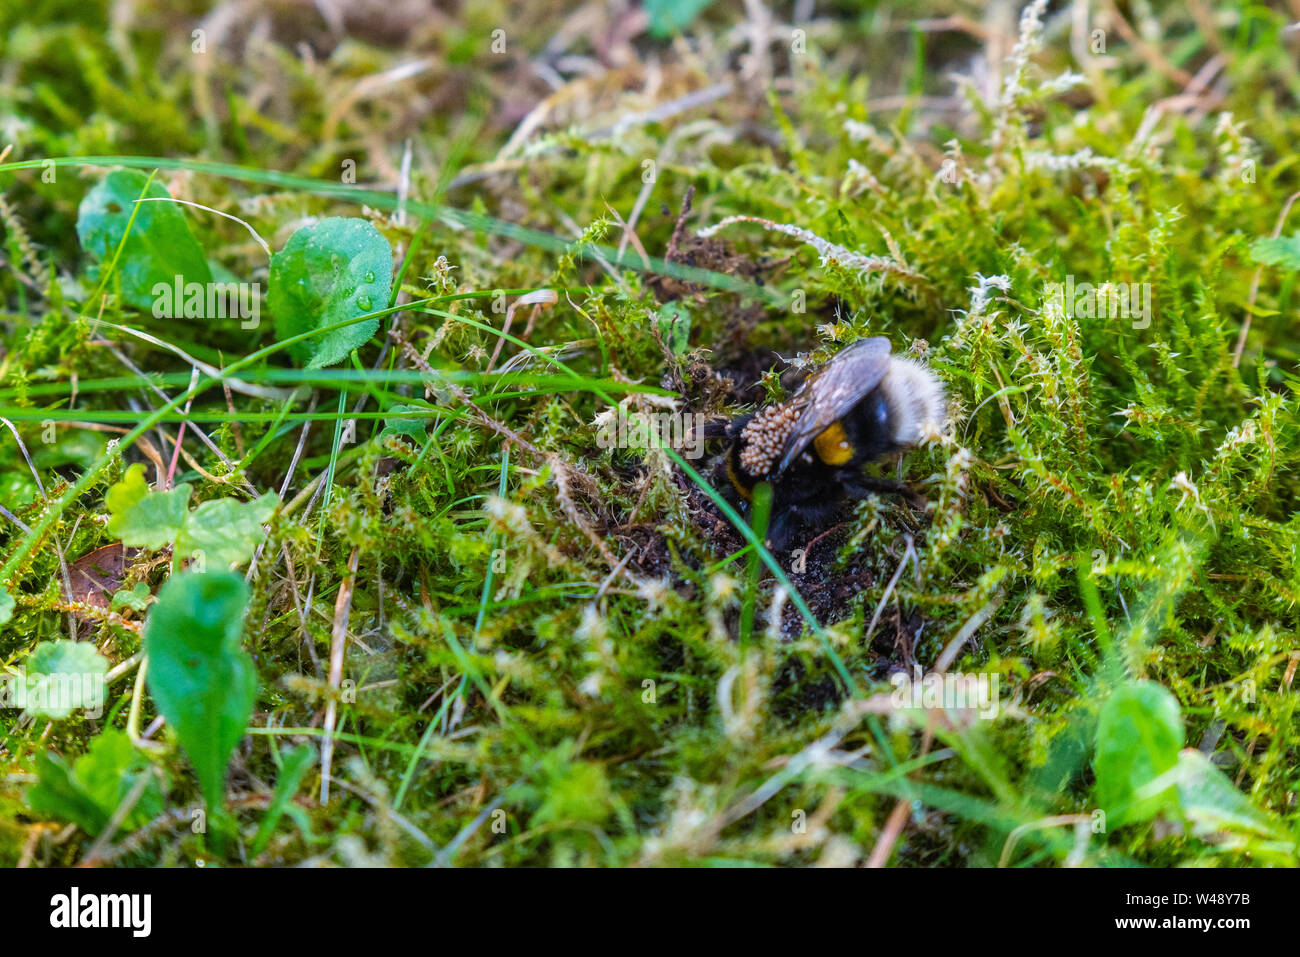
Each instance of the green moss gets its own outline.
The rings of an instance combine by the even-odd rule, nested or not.
[[[549,92],[517,77],[554,32],[541,15],[481,4],[438,45],[427,72],[339,106],[357,84],[419,51],[368,29],[306,70],[294,44],[329,44],[328,31],[280,24],[265,55],[252,55],[240,30],[209,39],[223,54],[191,71],[191,23],[173,11],[111,43],[102,16],[45,2],[0,33],[0,59],[11,65],[0,96],[25,133],[10,161],[93,155],[199,157],[248,169],[162,168],[173,195],[240,216],[277,250],[308,216],[365,215],[395,247],[405,301],[445,298],[404,312],[339,368],[312,374],[308,398],[292,395],[283,351],[252,361],[238,378],[282,393],[207,388],[195,398],[173,482],[190,482],[204,499],[287,491],[253,571],[244,639],[261,676],[257,710],[225,785],[242,848],[251,846],[265,810],[257,783],[280,780],[280,751],[300,741],[319,747],[326,706],[338,711],[330,805],[318,808],[319,764],[256,862],[548,864],[859,863],[877,850],[901,866],[1293,862],[1296,827],[1295,601],[1300,594],[1294,264],[1256,241],[1297,227],[1281,216],[1296,186],[1297,76],[1274,12],[1223,4],[1224,34],[1206,38],[1177,6],[1156,14],[1166,68],[1111,34],[1104,59],[1073,60],[1068,23],[1028,31],[991,98],[950,85],[984,47],[959,32],[907,46],[888,23],[947,11],[942,4],[874,4],[808,34],[805,54],[775,42],[766,54],[782,93],[765,98],[757,81],[698,108],[637,123],[634,115],[708,84],[703,71],[648,35],[633,39],[666,63],[653,101],[601,74],[506,149],[521,112]],[[102,440],[144,419],[189,386],[191,363],[118,327],[131,327],[219,367],[273,344],[273,322],[176,324],[92,293],[73,224],[89,182],[65,165],[49,183],[38,166],[0,171],[5,229],[0,404],[37,464],[44,496],[7,429],[0,463],[0,541],[15,613],[0,635],[0,664],[17,665],[36,643],[67,636],[70,620],[117,665],[139,649],[140,613],[67,605],[61,568],[108,544],[103,494],[132,461],[167,470],[183,408],[163,415],[121,459],[104,460]],[[789,390],[776,356],[821,359],[866,334],[926,360],[949,386],[952,428],[902,458],[902,474],[932,504],[927,514],[872,496],[787,574],[819,624],[811,629],[766,570],[758,579],[752,640],[738,643],[749,557],[744,543],[662,450],[601,447],[595,423],[602,414],[659,411],[668,391],[682,412],[732,416]],[[1122,827],[1097,828],[1092,759],[1101,709],[1113,690],[1133,678],[1160,683],[1176,697],[1188,733],[1270,826],[1200,830],[1180,807]],[[1,715],[0,862],[73,863],[97,835],[32,846],[28,779],[40,754],[85,755],[106,727],[129,727],[130,669],[111,686],[105,718],[29,723]],[[934,663],[960,637],[949,670],[998,679],[998,717],[935,725],[890,707],[892,672]],[[240,223],[184,208],[210,261],[245,282],[266,282],[266,256]],[[180,813],[113,851],[124,864],[187,861],[213,853]],[[412,190],[402,219],[391,194],[337,196],[344,161],[356,160],[358,184],[389,184],[406,140],[413,142]],[[167,731],[143,754],[168,770],[170,814],[198,804],[198,784]],[[1218,51],[1228,80],[1187,113],[1167,101]],[[1128,315],[1108,296],[1055,300],[1053,285],[1120,284],[1137,296]],[[135,556],[121,579],[158,588],[169,575],[166,551]],[[26,534],[94,461],[108,463],[41,533]],[[329,682],[336,607],[350,608],[342,684]],[[724,50],[733,14],[718,6],[694,24]],[[556,302],[515,306],[507,340],[488,367],[519,291],[548,288]],[[908,802],[907,826],[894,845],[879,844],[897,802]],[[667,302],[680,303],[690,325],[662,328]],[[496,23],[512,23],[505,55],[489,49]],[[1025,827],[1064,814],[1086,827]],[[476,216],[436,215],[431,199]],[[144,695],[134,730],[156,716]],[[259,169],[303,177],[269,183]]]

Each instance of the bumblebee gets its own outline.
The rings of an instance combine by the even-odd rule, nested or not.
[[[773,494],[766,545],[783,552],[800,526],[814,528],[826,522],[845,500],[860,499],[871,491],[890,491],[920,499],[903,484],[862,474],[862,468],[868,463],[917,443],[928,429],[941,425],[946,410],[943,385],[928,368],[917,362],[890,354],[889,339],[878,337],[855,341],[804,380],[792,398],[731,421],[722,432],[732,442],[724,460],[725,474],[735,494],[748,505],[759,482],[770,482]]]

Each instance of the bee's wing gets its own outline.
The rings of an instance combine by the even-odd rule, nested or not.
[[[879,384],[888,369],[890,342],[886,337],[874,337],[855,342],[838,353],[825,365],[804,382],[790,402],[802,412],[786,440],[778,470],[782,473],[817,435],[841,418]]]

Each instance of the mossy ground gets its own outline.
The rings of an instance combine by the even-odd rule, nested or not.
[[[251,580],[245,638],[262,682],[251,730],[234,756],[225,793],[240,836],[219,851],[189,826],[198,785],[164,729],[148,758],[168,771],[167,811],[134,835],[109,836],[94,855],[111,863],[678,864],[884,862],[904,866],[1294,863],[1294,843],[1228,825],[1196,830],[1172,814],[1128,826],[1072,829],[1097,811],[1091,761],[1099,709],[1120,676],[1161,683],[1181,704],[1188,747],[1199,747],[1282,833],[1297,833],[1296,697],[1298,558],[1295,269],[1256,263],[1255,240],[1295,231],[1287,199],[1300,188],[1297,41],[1283,13],[1234,4],[1092,4],[1082,25],[1065,5],[1024,30],[1011,4],[844,3],[793,26],[783,3],[766,28],[719,4],[674,41],[652,38],[636,9],[478,3],[430,17],[421,4],[341,2],[335,27],[303,5],[135,3],[120,24],[105,3],[34,1],[0,11],[0,118],[9,161],[101,156],[203,158],[240,169],[161,168],[172,195],[242,217],[276,250],[309,216],[365,215],[406,259],[402,298],[480,294],[393,317],[350,364],[353,380],[316,378],[311,397],[291,404],[213,387],[189,411],[229,415],[191,424],[175,476],[207,498],[285,490]],[[931,504],[924,514],[892,497],[863,500],[797,565],[777,556],[822,629],[818,634],[696,483],[662,452],[601,448],[592,424],[613,400],[650,410],[643,385],[676,392],[679,411],[732,416],[783,392],[784,359],[823,358],[861,335],[888,335],[896,351],[924,357],[950,389],[951,429],[902,458],[901,473]],[[0,558],[9,560],[56,497],[127,428],[189,382],[186,360],[96,320],[137,328],[204,362],[226,366],[273,342],[272,325],[176,324],[92,295],[75,229],[78,203],[104,169],[91,165],[2,171],[3,414],[13,420],[45,493],[6,428],[0,453]],[[59,516],[6,585],[18,605],[0,640],[0,662],[17,666],[36,643],[78,632],[118,664],[140,650],[141,614],[97,609],[89,592],[66,595],[61,568],[106,545],[103,493],[136,460],[165,473],[184,411],[167,416]],[[105,717],[45,721],[0,713],[0,863],[65,864],[82,859],[97,836],[36,815],[26,804],[37,753],[79,756],[106,726],[125,728],[134,690],[129,671],[113,684]],[[888,708],[891,672],[933,664],[962,635],[951,670],[999,677],[998,719],[932,723]],[[292,742],[320,744],[326,702],[339,713],[331,801],[321,807],[317,764],[265,848],[249,851]],[[266,281],[267,258],[242,225],[196,211],[190,220],[212,259],[244,281]],[[1068,281],[1149,289],[1150,317],[1054,305],[1044,287]],[[515,310],[510,333],[575,370],[545,386],[511,376],[545,371],[543,360],[508,341],[488,374],[507,304],[526,289],[556,289],[554,306]],[[166,555],[123,559],[107,590],[166,580]],[[428,399],[429,429],[380,432],[393,405]],[[327,196],[349,163],[388,204]],[[348,613],[343,685],[327,680],[337,607]],[[668,301],[690,318],[685,348],[656,319]],[[42,437],[50,409],[77,410],[76,424]],[[421,216],[436,201],[492,220]],[[431,390],[378,375],[427,368]],[[696,232],[735,214],[767,220],[737,222],[704,239]],[[664,259],[715,274],[665,275]],[[397,183],[409,184],[410,209],[394,209]],[[193,436],[201,427],[235,470]],[[731,88],[681,104],[728,76]],[[621,250],[617,264],[579,239]],[[244,374],[289,365],[279,353]]]

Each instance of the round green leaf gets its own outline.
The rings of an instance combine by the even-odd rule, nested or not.
[[[57,719],[66,718],[76,710],[87,709],[97,714],[102,712],[104,696],[104,680],[109,664],[92,643],[67,640],[38,643],[26,661],[21,705],[30,714]]]
[[[274,315],[276,334],[281,340],[388,307],[394,261],[390,244],[370,223],[359,218],[326,218],[295,232],[283,249],[271,258],[267,303]],[[335,364],[366,342],[378,329],[378,319],[369,319],[290,345],[289,352],[296,361],[311,369]]]
[[[159,283],[173,289],[179,276],[182,283],[209,283],[212,277],[202,247],[192,233],[184,213],[178,205],[170,202],[135,202],[142,198],[170,199],[170,195],[162,185],[136,170],[113,170],[84,197],[78,211],[77,232],[80,244],[87,253],[101,262],[101,268],[112,262],[123,236],[128,235],[115,266],[115,277],[125,301],[138,308],[152,308],[156,297],[155,288]]]

